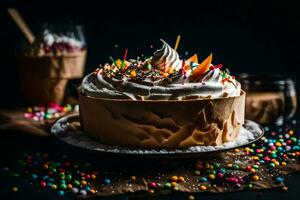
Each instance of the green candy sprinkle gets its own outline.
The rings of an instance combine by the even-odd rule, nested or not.
[[[64,189],[63,190],[67,189],[67,185],[65,184],[61,184],[60,187],[60,189]]]
[[[67,181],[70,181],[72,179],[72,175],[69,174],[65,177]]]
[[[75,179],[74,184],[78,186],[80,185],[80,182],[77,180],[76,181]]]
[[[275,168],[275,164],[274,163],[270,163],[270,165],[269,166],[273,168]]]
[[[172,187],[171,183],[167,182],[166,184],[165,182],[165,187],[167,188],[171,188]]]

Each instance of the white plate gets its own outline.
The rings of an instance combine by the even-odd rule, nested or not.
[[[169,149],[162,149],[140,148],[136,148],[124,147],[109,145],[102,143],[92,138],[87,135],[82,131],[80,126],[76,127],[73,126],[71,127],[69,122],[77,121],[80,125],[80,118],[78,114],[72,114],[61,118],[55,122],[51,128],[51,133],[60,140],[70,145],[99,152],[106,153],[122,155],[130,155],[137,156],[135,155],[146,156],[161,156],[165,155],[182,156],[201,156],[219,152],[240,147],[251,144],[256,141],[262,137],[264,133],[264,129],[258,124],[250,120],[246,120],[237,139],[233,142],[229,142],[222,145],[216,146],[195,146],[187,148]]]

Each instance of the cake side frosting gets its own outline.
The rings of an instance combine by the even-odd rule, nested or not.
[[[111,64],[106,64],[102,66],[95,72],[90,74],[83,79],[81,90],[83,94],[93,97],[117,99],[146,100],[180,100],[189,99],[208,98],[210,99],[239,96],[241,91],[240,83],[226,71],[221,70],[222,65],[215,65],[211,64],[212,54],[201,63],[198,63],[197,54],[186,60],[181,60],[177,52],[162,40],[163,45],[162,48],[154,52],[153,56],[143,61],[135,60],[120,60],[115,61]]]
[[[218,99],[200,99],[188,101],[116,101],[108,99],[92,98],[80,94],[79,98],[80,104],[80,116],[82,120],[82,126],[86,133],[95,138],[107,144],[122,146],[148,148],[183,148],[200,145],[203,146],[214,146],[223,144],[236,139],[244,122],[245,93],[243,91],[240,96]]]

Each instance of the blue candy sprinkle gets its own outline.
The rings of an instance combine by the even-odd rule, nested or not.
[[[200,180],[202,182],[207,182],[207,178],[205,177],[201,177]]]
[[[105,180],[104,178],[104,183],[107,184],[107,185],[111,183],[111,180],[107,178]]]
[[[276,182],[278,183],[282,183],[284,180],[284,178],[280,177],[276,177]]]
[[[58,193],[61,197],[62,196],[64,195],[64,191],[63,190],[59,190]]]
[[[37,174],[33,174],[31,175],[32,179],[37,179],[38,178]]]

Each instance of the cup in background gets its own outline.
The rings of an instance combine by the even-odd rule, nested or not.
[[[84,74],[85,63],[87,55],[87,51],[86,47],[85,38],[83,33],[82,26],[75,25],[65,26],[55,26],[43,25],[34,43],[26,46],[19,57],[19,70],[21,87],[20,87],[23,98],[27,104],[32,105],[54,103],[62,104],[65,98],[66,87],[69,80],[82,78]]]

